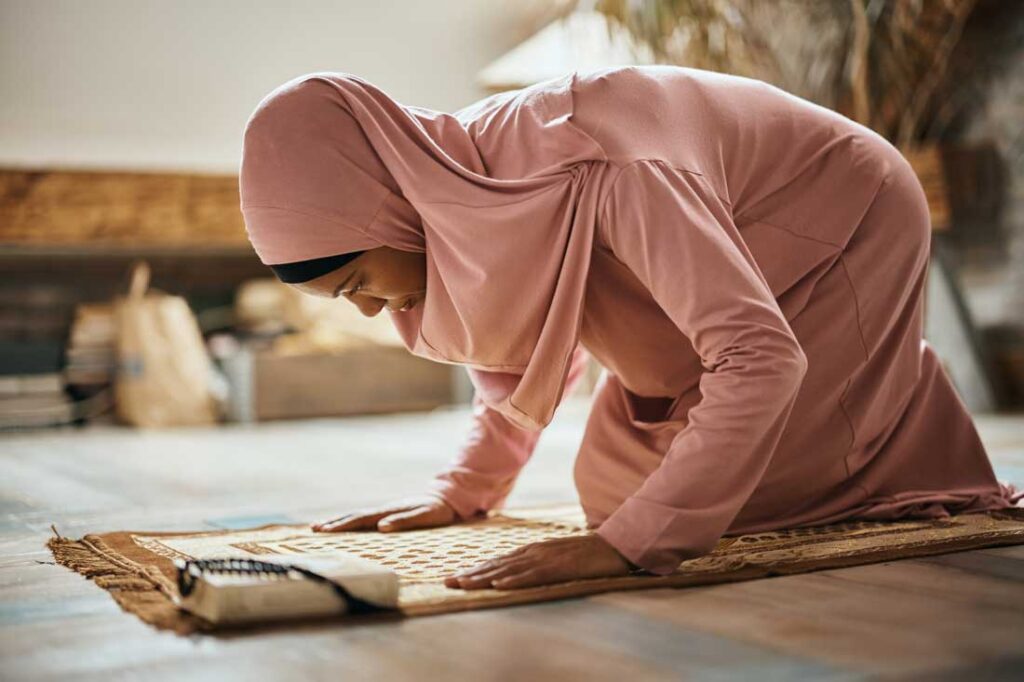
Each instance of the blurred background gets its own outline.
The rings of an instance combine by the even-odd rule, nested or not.
[[[468,448],[493,444],[472,428],[471,387],[462,368],[413,357],[401,344],[387,314],[365,319],[349,302],[303,297],[271,278],[248,244],[239,205],[237,177],[244,125],[258,102],[279,84],[305,73],[335,70],[362,76],[406,104],[452,112],[488,95],[584,69],[648,62],[685,65],[762,79],[870,126],[898,146],[915,168],[928,197],[934,227],[924,330],[973,415],[998,479],[1024,488],[1024,6],[1021,0],[302,0],[0,0],[0,679],[13,679],[403,679],[951,679],[1021,679],[1022,547],[990,548],[844,569],[683,590],[653,589],[372,625],[285,628],[259,636],[173,637],[124,614],[102,589],[53,564],[46,537],[76,538],[110,530],[207,531],[310,522],[408,501]],[[595,365],[561,406],[500,508],[575,502],[574,463],[600,368]],[[115,595],[139,581],[95,573]]]
[[[774,0],[497,1],[471,0],[264,3],[134,0],[2,0],[0,15],[0,429],[10,431],[102,423],[152,427],[288,420],[465,407],[473,393],[461,368],[433,363],[406,354],[386,315],[364,319],[352,305],[302,297],[269,278],[247,243],[238,204],[237,172],[244,124],[258,101],[278,84],[306,72],[335,69],[365,77],[405,104],[451,112],[491,93],[524,86],[574,70],[632,63],[679,64],[759,78],[867,124],[896,144],[912,162],[930,198],[934,231],[926,335],[938,351],[968,406],[977,414],[1021,411],[1024,400],[1024,3],[995,0]],[[577,392],[587,397],[601,369],[595,366]]]

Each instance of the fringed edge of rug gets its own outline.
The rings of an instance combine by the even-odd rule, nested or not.
[[[101,539],[94,535],[88,535],[80,540],[74,540],[63,537],[51,526],[56,536],[49,539],[47,545],[57,563],[70,569],[93,582],[111,595],[123,611],[134,615],[144,622],[160,629],[171,630],[180,635],[211,629],[209,624],[178,609],[158,580],[151,577],[145,568],[109,549]]]
[[[715,574],[601,578],[509,591],[499,599],[459,601],[457,605],[438,602],[428,602],[401,607],[398,617],[419,616],[536,602],[622,590],[672,588],[733,582],[765,577],[788,575],[1007,545],[1024,544],[1024,529],[1012,532],[982,533],[966,538],[904,544],[897,553],[883,547],[873,552],[841,552],[828,557],[782,565],[753,566],[742,564]],[[78,573],[109,593],[124,611],[155,627],[184,635],[201,631],[215,634],[226,630],[178,609],[173,600],[177,590],[159,566],[144,566],[131,558],[150,554],[133,544],[130,531],[106,534],[117,547],[110,546],[100,535],[90,534],[78,540],[67,539],[51,526],[55,536],[46,542],[57,563]],[[1011,508],[985,514],[994,520],[1024,521],[1024,508]],[[343,617],[350,623],[356,620],[396,617],[395,612]],[[167,562],[166,570],[171,570],[167,558],[155,557],[156,562]]]

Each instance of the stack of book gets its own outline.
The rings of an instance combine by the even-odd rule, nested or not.
[[[64,381],[77,397],[87,397],[95,394],[110,386],[113,381],[116,368],[115,329],[112,304],[83,304],[77,306],[66,350],[66,361],[64,371]]]
[[[6,430],[58,425],[71,423],[75,418],[75,406],[65,391],[59,373],[31,375],[10,375],[0,376],[0,429]]]

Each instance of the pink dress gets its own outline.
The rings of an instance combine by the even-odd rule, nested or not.
[[[929,517],[1012,506],[1022,495],[997,481],[969,414],[922,331],[930,241],[929,213],[923,191],[910,165],[885,139],[844,117],[757,81],[692,70],[670,74],[688,96],[664,98],[657,66],[581,74],[573,90],[573,122],[600,144],[608,158],[600,190],[600,215],[588,278],[582,325],[566,392],[578,381],[589,352],[604,366],[575,466],[575,485],[589,525],[631,562],[656,574],[672,573],[681,561],[706,553],[726,534],[862,519]],[[502,505],[540,434],[522,429],[475,398],[472,438],[431,485],[464,519]]]

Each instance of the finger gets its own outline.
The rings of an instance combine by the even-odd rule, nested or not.
[[[343,520],[349,518],[349,516],[342,516],[315,522],[310,524],[311,529],[318,532],[323,531],[327,526],[339,523]]]
[[[518,563],[510,563],[485,572],[475,574],[469,577],[455,576],[450,576],[444,579],[444,587],[461,588],[465,590],[472,590],[490,587],[495,579],[502,578],[526,570],[528,564]]]
[[[538,569],[528,569],[528,570],[492,581],[495,588],[504,590],[531,587],[558,582],[560,580],[558,576],[551,572]]]
[[[404,504],[400,503],[360,509],[326,520],[311,524],[311,528],[316,531],[367,530],[375,529],[377,524],[381,519],[390,515],[433,505],[438,502],[435,498],[430,498],[430,505],[421,500],[411,500]]]
[[[334,532],[356,530],[365,525],[365,516],[358,514],[350,514],[327,522],[314,529],[323,532]]]
[[[523,545],[509,552],[486,560],[457,573],[460,576],[470,576],[470,574],[494,568],[514,559],[517,560],[527,558],[527,553],[532,545]]]
[[[383,532],[406,530],[417,528],[426,528],[445,524],[449,520],[443,515],[443,510],[430,506],[422,506],[410,510],[391,514],[379,520],[376,527]]]
[[[498,577],[526,570],[530,565],[519,563],[507,564],[495,567],[489,570],[469,575],[455,574],[447,576],[444,581],[446,586],[456,588],[470,588],[478,586],[489,586],[492,580]]]
[[[311,524],[311,528],[314,530],[320,530],[327,526],[337,524],[352,517],[352,514],[344,514],[340,516],[318,521]]]
[[[492,570],[506,564],[510,561],[515,560],[519,560],[519,557],[511,557],[504,555],[489,560],[466,569],[456,574],[456,577],[471,577],[478,574]]]
[[[323,524],[322,523],[319,529],[313,529],[323,532],[335,532],[353,530],[363,530],[374,529],[378,521],[383,517],[395,511],[393,510],[384,510],[376,512],[358,512],[343,516]]]

